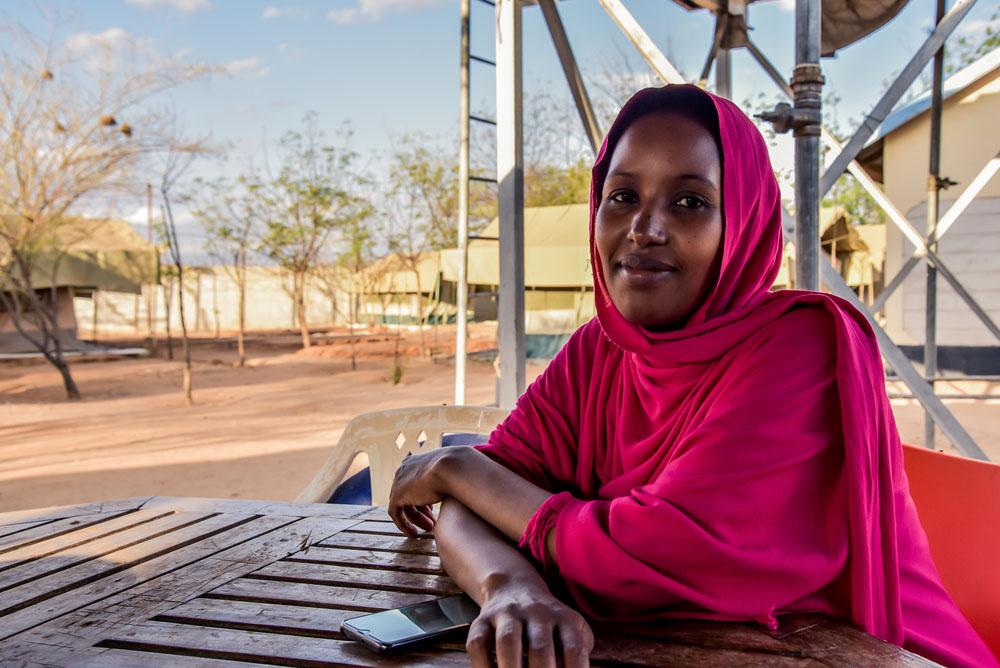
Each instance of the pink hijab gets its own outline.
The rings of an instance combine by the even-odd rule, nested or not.
[[[689,85],[640,90],[623,108],[611,128],[593,167],[590,225],[597,317],[578,331],[521,398],[511,416],[493,432],[483,452],[554,493],[535,513],[520,542],[592,619],[646,621],[674,618],[757,621],[774,627],[780,614],[813,611],[848,618],[867,632],[949,665],[999,665],[941,586],[903,474],[900,442],[885,391],[880,355],[870,325],[849,304],[830,295],[801,291],[770,292],[782,258],[779,193],[762,136],[735,104]],[[594,220],[611,154],[628,124],[649,111],[683,108],[698,96],[709,99],[716,115],[723,159],[724,237],[719,279],[683,329],[654,333],[625,319],[610,300],[593,237]],[[558,563],[549,563],[544,538],[555,529]]]

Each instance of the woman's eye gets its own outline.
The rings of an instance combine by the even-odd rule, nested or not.
[[[607,200],[618,203],[630,203],[635,201],[635,197],[633,193],[626,191],[616,191],[609,196]]]
[[[674,203],[686,208],[703,208],[709,205],[701,198],[690,195],[686,195],[677,199]]]

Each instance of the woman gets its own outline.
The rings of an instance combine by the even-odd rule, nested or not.
[[[901,446],[885,391],[881,362],[873,333],[861,314],[834,296],[801,291],[769,292],[781,263],[780,197],[762,136],[734,104],[687,85],[641,90],[627,103],[610,129],[594,168],[591,195],[591,252],[598,317],[577,331],[482,448],[446,448],[407,460],[397,473],[389,512],[406,533],[434,528],[445,569],[483,607],[467,642],[474,665],[489,665],[488,647],[495,642],[499,666],[518,666],[525,648],[532,666],[554,666],[558,650],[568,666],[585,666],[593,640],[584,618],[551,594],[546,579],[589,619],[651,621],[674,618],[755,621],[774,627],[782,613],[818,612],[849,619],[868,632],[948,665],[997,665],[940,584],[902,472]],[[436,525],[427,504],[444,500]]]

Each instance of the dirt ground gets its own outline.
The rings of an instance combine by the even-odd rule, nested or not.
[[[248,367],[234,368],[236,356],[232,339],[202,339],[193,344],[195,406],[187,407],[181,395],[181,363],[165,359],[162,345],[158,357],[75,362],[72,368],[84,398],[74,402],[65,400],[59,378],[51,367],[42,363],[0,363],[0,511],[155,494],[290,500],[301,490],[327,456],[349,418],[362,412],[399,407],[452,401],[454,367],[447,355],[454,330],[442,328],[436,337],[426,332],[424,346],[435,347],[436,358],[420,357],[420,339],[412,332],[402,342],[404,375],[398,385],[392,384],[394,337],[375,334],[356,346],[358,369],[351,371],[350,347],[337,335],[307,352],[298,352],[295,333],[252,336],[248,344]],[[1000,460],[1000,397],[986,400],[948,400],[949,406],[995,461]],[[495,374],[489,361],[470,361],[468,377],[468,403],[490,403],[495,397]],[[896,415],[905,440],[920,442],[923,431],[923,413],[912,400],[895,400]],[[491,347],[489,327],[474,330],[471,351]],[[985,394],[997,389],[968,383],[941,390]],[[528,378],[535,378],[543,366],[531,363]]]

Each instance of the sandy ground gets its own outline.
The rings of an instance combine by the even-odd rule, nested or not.
[[[453,332],[440,331],[437,360],[419,356],[419,340],[412,334],[404,344],[404,372],[401,384],[392,385],[392,339],[377,336],[357,348],[362,354],[357,371],[350,368],[349,348],[342,343],[320,346],[305,354],[296,352],[295,334],[254,337],[249,346],[250,365],[236,369],[232,341],[201,340],[194,347],[195,407],[186,407],[180,392],[181,363],[158,358],[79,362],[72,369],[85,399],[75,402],[65,401],[57,374],[46,364],[0,364],[0,511],[155,494],[290,500],[304,487],[336,442],[347,421],[358,413],[404,406],[451,402],[453,395],[453,365],[443,354]],[[949,406],[995,461],[1000,461],[1000,400],[948,400]],[[495,394],[495,377],[491,363],[474,361],[469,364],[468,403],[491,403]],[[903,438],[915,442],[922,438],[923,413],[913,401],[894,401]],[[482,331],[472,349],[488,347],[488,332]],[[985,389],[968,385],[957,390],[983,394]],[[530,379],[541,371],[541,365],[529,365]]]

